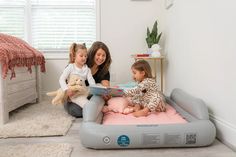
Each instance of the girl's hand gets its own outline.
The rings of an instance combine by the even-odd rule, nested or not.
[[[69,97],[71,97],[76,93],[72,91],[73,90],[67,89],[67,91],[66,92]]]

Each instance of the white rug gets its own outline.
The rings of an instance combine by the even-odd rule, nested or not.
[[[44,101],[38,104],[34,104],[26,105],[16,110],[11,113],[9,122],[6,124],[2,126],[0,126],[0,138],[17,137],[22,137],[43,136],[48,136],[65,135],[71,126],[74,118],[67,114],[63,107],[64,106],[57,106],[51,105],[49,101]]]
[[[63,144],[52,143],[48,144],[23,144],[8,146],[0,146],[0,157],[69,157],[72,151],[72,147],[68,144]]]

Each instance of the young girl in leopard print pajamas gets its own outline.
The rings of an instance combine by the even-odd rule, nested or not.
[[[139,60],[134,63],[131,68],[133,76],[133,79],[139,84],[135,88],[124,91],[126,97],[131,97],[132,106],[130,106],[124,110],[128,113],[133,112],[134,117],[147,116],[151,110],[152,113],[153,112],[164,112],[166,111],[166,107],[163,94],[158,90],[158,87],[155,81],[152,77],[151,68],[148,62],[144,60]]]

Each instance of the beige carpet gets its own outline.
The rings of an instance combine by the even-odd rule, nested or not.
[[[26,105],[14,111],[10,114],[10,121],[6,124],[2,126],[0,126],[0,138],[17,137],[22,137],[43,136],[48,136],[65,135],[71,126],[74,118],[67,114],[64,109],[63,106],[55,106],[50,104],[49,101],[43,101],[43,102],[36,104],[32,104]]]
[[[72,147],[68,144],[63,144],[52,143],[48,144],[27,144],[29,145],[23,144],[7,146],[0,146],[0,157],[69,157],[72,151]]]

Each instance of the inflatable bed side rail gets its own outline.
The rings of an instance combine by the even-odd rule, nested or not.
[[[209,115],[207,107],[203,100],[192,96],[180,89],[176,88],[171,92],[170,99],[176,103],[176,104],[182,108],[187,112],[189,113],[198,119],[204,120],[209,120]]]
[[[92,96],[89,102],[90,103],[87,103],[83,109],[83,122],[96,122],[96,121],[100,123],[102,119],[101,119],[103,115],[101,111],[103,107],[105,102],[104,102],[103,98],[102,98],[99,96]]]

